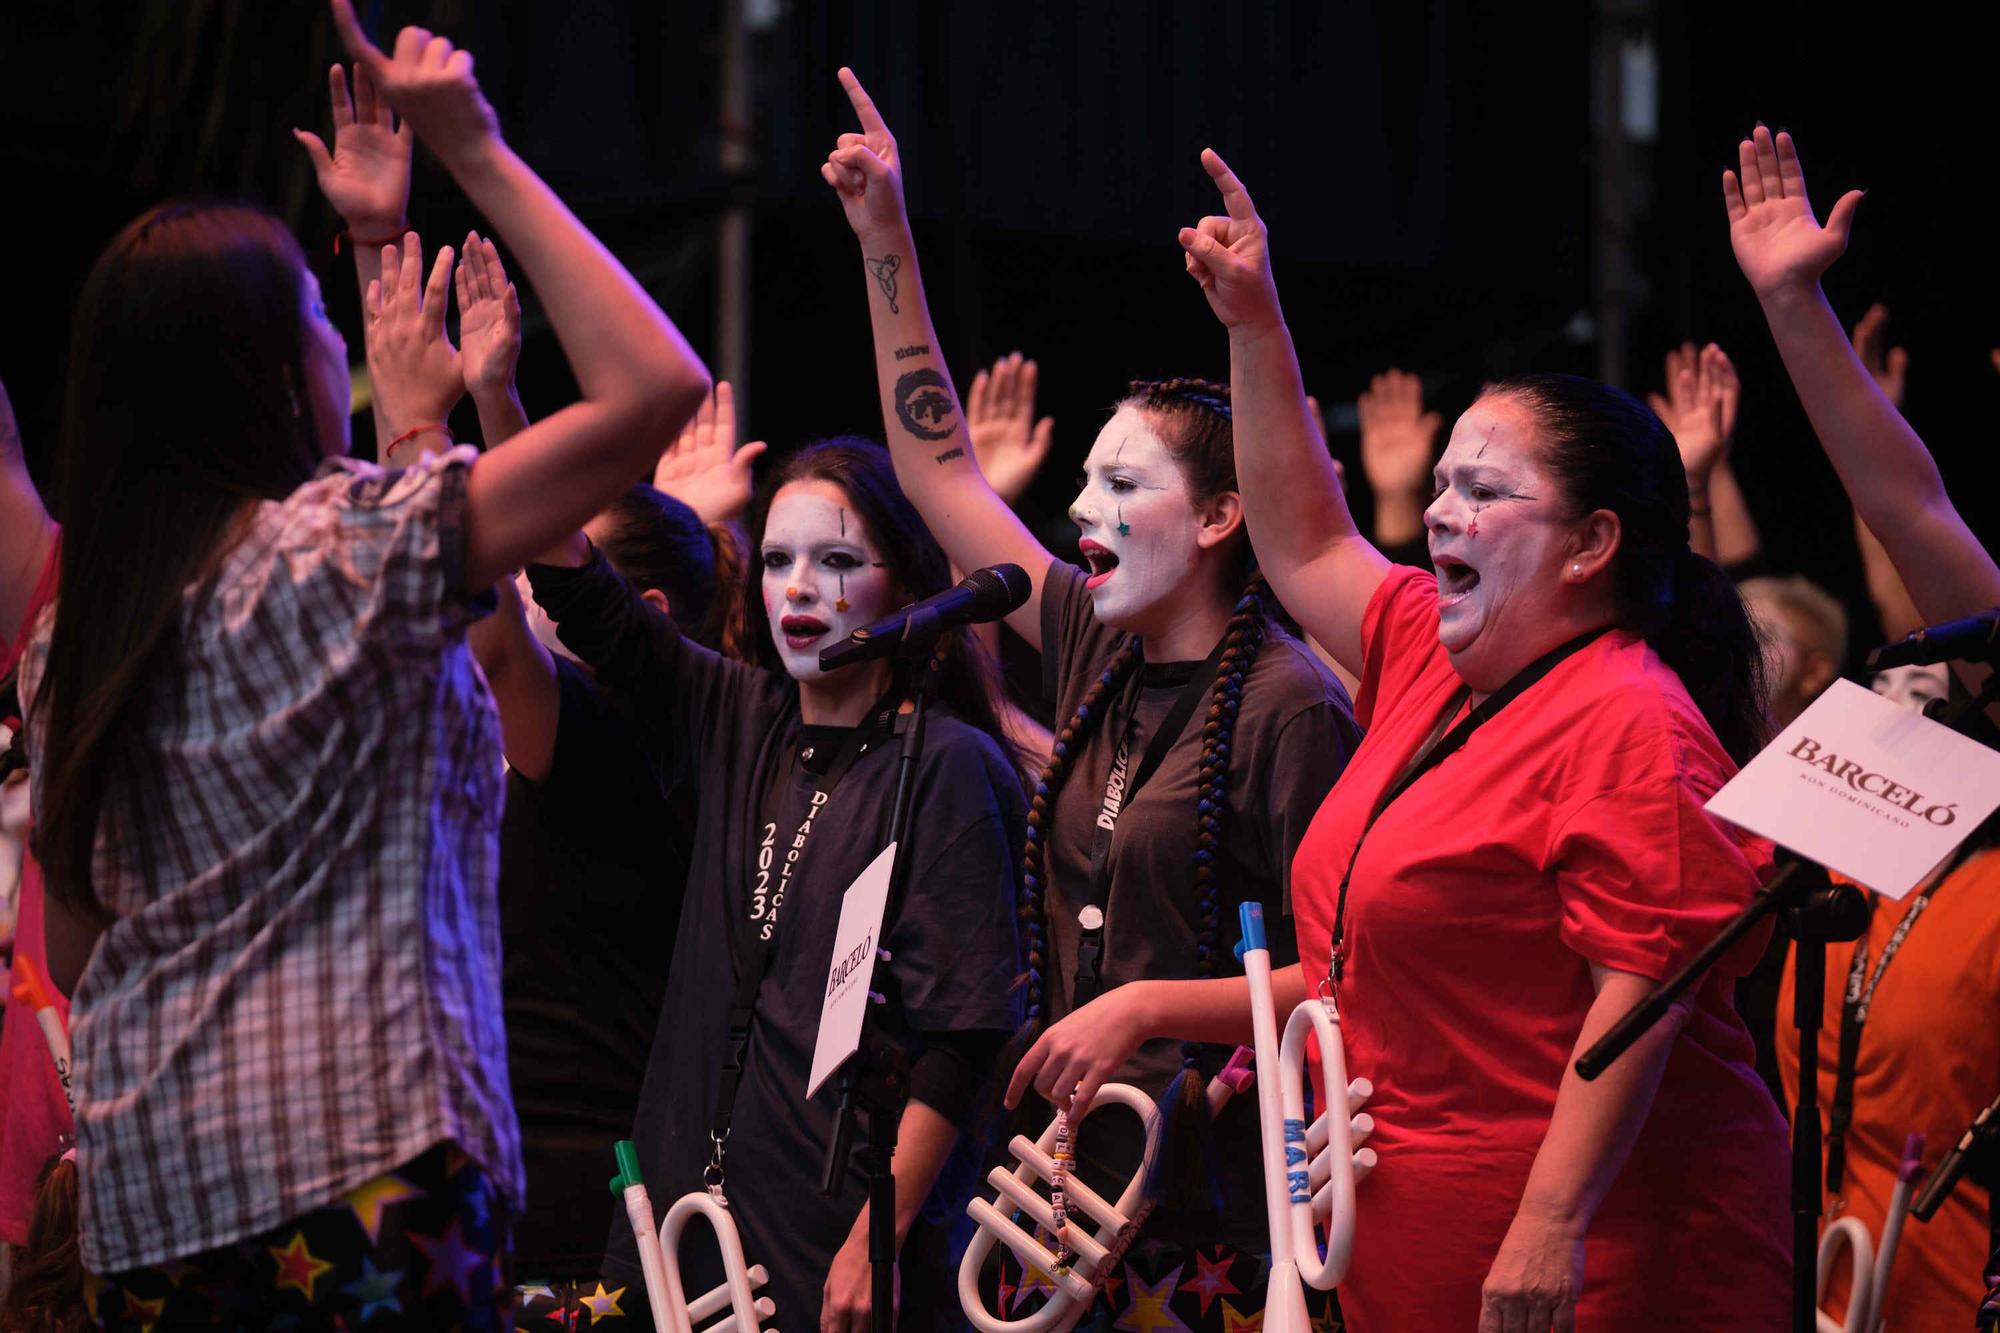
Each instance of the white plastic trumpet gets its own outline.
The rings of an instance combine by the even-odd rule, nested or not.
[[[1838,1321],[1823,1309],[1816,1310],[1817,1333],[1880,1333],[1884,1329],[1887,1285],[1905,1222],[1910,1210],[1916,1176],[1921,1172],[1924,1135],[1915,1132],[1908,1137],[1886,1217],[1879,1253],[1864,1221],[1849,1215],[1834,1220],[1823,1230],[1817,1256],[1816,1302],[1823,1300],[1838,1251],[1844,1244],[1849,1250],[1851,1280],[1844,1321]]]
[[[1097,1292],[1134,1239],[1152,1207],[1141,1198],[1144,1178],[1158,1148],[1158,1113],[1155,1101],[1130,1084],[1104,1083],[1081,1118],[1068,1125],[1072,1138],[1100,1107],[1122,1104],[1140,1117],[1146,1130],[1142,1161],[1114,1204],[1106,1201],[1068,1171],[1062,1184],[1070,1222],[1065,1231],[1076,1260],[1067,1266],[1010,1214],[1017,1209],[1052,1237],[1057,1230],[1052,1201],[1035,1186],[1053,1179],[1057,1123],[1052,1121],[1035,1142],[1017,1134],[1009,1146],[1017,1167],[996,1167],[988,1176],[1001,1207],[976,1197],[966,1209],[979,1228],[962,1259],[959,1278],[960,1305],[979,1333],[1068,1333],[1090,1308]],[[1013,1321],[987,1311],[978,1286],[981,1269],[996,1242],[1005,1243],[1023,1267],[1051,1276],[1054,1291],[1041,1307]],[[1248,1052],[1242,1049],[1207,1087],[1208,1108],[1211,1118],[1250,1081]],[[1078,1215],[1097,1225],[1094,1233],[1086,1234]]]
[[[1375,1151],[1358,1145],[1373,1131],[1373,1118],[1357,1110],[1373,1090],[1364,1078],[1349,1083],[1337,1018],[1331,1002],[1311,996],[1292,1010],[1280,1044],[1261,905],[1250,901],[1240,905],[1242,940],[1237,951],[1244,964],[1252,1005],[1266,1199],[1271,1241],[1271,1266],[1262,1326],[1269,1333],[1303,1333],[1311,1327],[1302,1286],[1329,1291],[1346,1275],[1354,1237],[1356,1183],[1375,1167]],[[1331,1100],[1345,1091],[1345,1105],[1325,1111],[1308,1127],[1304,1115],[1305,1043],[1309,1034],[1317,1040],[1323,1078]]]
[[[726,1311],[727,1315],[702,1329],[702,1333],[756,1333],[777,1309],[772,1298],[755,1294],[769,1279],[763,1266],[747,1264],[737,1228],[726,1204],[706,1190],[693,1191],[677,1199],[656,1231],[651,1204],[637,1166],[636,1152],[628,1140],[615,1145],[620,1170],[611,1187],[624,1198],[634,1234],[655,1327],[674,1333],[693,1333],[703,1322]],[[688,1300],[680,1274],[679,1243],[687,1223],[698,1215],[704,1217],[715,1232],[725,1271],[725,1283],[693,1300]]]

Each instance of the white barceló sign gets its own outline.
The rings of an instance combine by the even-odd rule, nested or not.
[[[2000,755],[1936,722],[1848,681],[1838,681],[1719,791],[1704,807],[1711,813],[1776,842],[1891,898],[1903,898],[2000,804]]]
[[[845,891],[827,973],[826,989],[807,1090],[809,1098],[859,1047],[886,905],[896,844],[890,843]]]

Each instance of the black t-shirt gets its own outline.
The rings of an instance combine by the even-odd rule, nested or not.
[[[700,1188],[750,894],[769,795],[789,792],[791,813],[803,812],[815,782],[797,761],[801,730],[796,687],[786,678],[725,659],[682,639],[669,620],[639,601],[600,560],[576,572],[533,571],[538,598],[558,620],[562,637],[621,699],[631,699],[644,732],[666,753],[685,754],[702,787],[687,897],[634,1131],[643,1174],[658,1215],[680,1194]],[[886,844],[899,747],[882,741],[860,754],[819,815],[782,907],[770,967],[761,987],[728,1143],[727,1191],[749,1260],[769,1268],[780,1328],[816,1329],[823,1279],[865,1199],[865,1180],[855,1157],[840,1196],[823,1199],[817,1187],[834,1119],[835,1089],[804,1097],[843,892]],[[919,1055],[922,1031],[1011,1031],[1021,1019],[1013,983],[1022,965],[1015,924],[1019,831],[1026,811],[1018,777],[991,739],[939,708],[931,713],[916,783],[908,888],[885,925],[889,1002],[876,1011],[886,1031]],[[610,1230],[606,1272],[636,1288],[642,1283],[632,1237],[621,1206]],[[721,1279],[706,1238],[691,1235],[681,1258],[690,1290],[705,1290]],[[905,1265],[904,1302],[948,1299],[953,1275]],[[963,1199],[933,1196],[927,1216],[942,1221],[963,1210]],[[941,1180],[970,1180],[949,1168]]]
[[[1295,935],[1278,920],[1288,909],[1291,855],[1360,738],[1351,703],[1339,681],[1305,645],[1272,622],[1243,686],[1228,775],[1228,807],[1216,870],[1223,894],[1214,975],[1241,974],[1232,949],[1239,935],[1237,905],[1250,899],[1264,903],[1274,968],[1297,961]],[[1155,773],[1135,795],[1127,792],[1116,819],[1110,851],[1111,877],[1099,971],[1105,991],[1131,980],[1196,978],[1199,904],[1192,877],[1198,774],[1207,701],[1204,697]],[[1046,990],[1051,1023],[1069,1012],[1080,931],[1076,915],[1087,899],[1092,847],[1114,755],[1123,742],[1133,769],[1199,664],[1143,664],[1094,731],[1058,793],[1049,837],[1046,909],[1054,974]],[[1255,1099],[1232,1100],[1215,1123],[1225,1202],[1221,1219],[1161,1207],[1147,1223],[1146,1235],[1187,1243],[1225,1242],[1262,1252],[1268,1244]],[[1082,570],[1055,560],[1043,585],[1044,682],[1064,724],[1112,657],[1119,634],[1096,620]],[[1143,1141],[1132,1116],[1111,1112],[1087,1123],[1077,1145],[1079,1170],[1090,1183],[1122,1182],[1138,1163]],[[1176,1039],[1148,1041],[1116,1078],[1157,1097],[1181,1068],[1182,1048]],[[1231,1051],[1206,1049],[1203,1066],[1212,1075]]]
[[[693,795],[668,767],[642,752],[631,724],[580,666],[558,657],[559,720],[551,769],[540,784],[510,773],[501,836],[499,893],[503,956],[503,997],[513,1097],[520,1122],[528,1194],[513,1236],[516,1272],[525,1280],[581,1277],[598,1272],[607,1180],[615,1170],[611,1145],[629,1134],[666,983],[667,962],[680,911],[694,824]]]

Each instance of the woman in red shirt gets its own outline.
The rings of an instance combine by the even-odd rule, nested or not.
[[[1241,185],[1213,152],[1203,155],[1228,210],[1180,233],[1189,269],[1230,334],[1241,494],[1261,565],[1300,624],[1362,681],[1357,711],[1369,734],[1299,847],[1293,877],[1305,988],[1334,972],[1350,1071],[1372,1079],[1380,1166],[1359,1191],[1356,1251],[1341,1303],[1354,1329],[1775,1328],[1788,1311],[1784,1124],[1752,1068],[1751,1044],[1729,1001],[1732,979],[1757,953],[1740,951],[1595,1082],[1576,1077],[1570,1061],[1749,900],[1760,852],[1701,809],[1763,738],[1756,642],[1732,585],[1688,547],[1689,499],[1673,440],[1655,416],[1621,392],[1587,380],[1539,375],[1490,386],[1458,422],[1435,472],[1436,497],[1424,516],[1436,574],[1393,566],[1356,531],[1307,403],[1269,267],[1265,231]]]

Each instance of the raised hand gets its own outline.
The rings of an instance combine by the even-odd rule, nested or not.
[[[1816,285],[1821,276],[1844,251],[1863,191],[1848,191],[1833,206],[1822,228],[1810,205],[1796,148],[1789,133],[1773,134],[1761,124],[1739,146],[1739,171],[1723,172],[1723,190],[1732,244],[1739,266],[1760,300]]]
[[[465,386],[475,399],[511,394],[521,345],[521,308],[516,290],[507,277],[494,243],[469,231],[455,275],[456,296],[459,304],[461,369]]]
[[[427,282],[422,282],[421,241],[415,232],[407,233],[399,254],[396,246],[383,247],[381,280],[369,286],[364,302],[367,331],[367,358],[374,392],[390,428],[399,434],[416,427],[444,423],[465,389],[459,354],[445,334],[445,316],[453,259],[451,247],[440,247]]]
[[[1198,282],[1219,320],[1233,331],[1283,323],[1270,265],[1266,230],[1242,184],[1213,149],[1204,149],[1200,160],[1221,193],[1227,216],[1205,216],[1192,228],[1181,228],[1178,239],[1184,250],[1186,271]]]
[[[450,40],[419,27],[404,27],[397,36],[393,56],[387,56],[368,39],[354,15],[351,0],[331,0],[334,25],[351,60],[370,78],[383,99],[412,126],[426,145],[448,164],[500,138],[497,118],[473,76],[473,56],[467,51],[455,49]]]
[[[990,371],[978,371],[970,388],[964,412],[976,460],[988,483],[1010,506],[1019,503],[1050,451],[1053,434],[1053,418],[1035,419],[1035,400],[1038,372],[1037,363],[1017,352],[996,361]]]
[[[1374,376],[1357,401],[1360,430],[1360,455],[1366,480],[1378,498],[1405,493],[1428,494],[1434,460],[1433,448],[1442,420],[1438,412],[1424,412],[1420,377],[1393,369]]]
[[[1890,346],[1886,330],[1889,318],[1887,307],[1877,302],[1872,305],[1852,329],[1852,341],[1855,351],[1892,405],[1900,410],[1905,393],[1908,356],[1904,348]]]
[[[1648,394],[1648,403],[1673,435],[1692,486],[1702,485],[1726,458],[1733,440],[1741,384],[1732,362],[1717,344],[1710,343],[1698,350],[1691,341],[1666,353],[1666,394]]]
[[[659,457],[652,482],[657,489],[689,505],[705,523],[736,522],[747,506],[753,490],[753,464],[769,447],[759,440],[736,447],[736,414],[732,385],[722,380],[676,440]]]
[[[333,64],[329,73],[334,143],[331,154],[318,134],[296,129],[292,132],[312,161],[319,188],[353,235],[373,244],[400,233],[404,229],[411,170],[413,132],[407,122],[397,126],[389,104],[379,96],[366,67],[355,65],[351,93],[348,75],[341,65]]]
[[[836,191],[851,228],[862,239],[903,231],[906,227],[899,156],[893,135],[852,70],[843,66],[837,74],[861,125],[861,133],[843,133],[821,169],[822,178]],[[894,293],[895,269],[873,273],[886,292]]]

